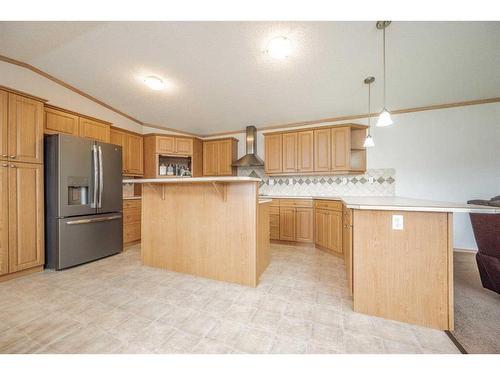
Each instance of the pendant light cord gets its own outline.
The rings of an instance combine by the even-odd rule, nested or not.
[[[386,27],[384,27],[383,30],[383,78],[384,82],[383,89],[383,98],[384,110],[386,107],[386,36],[385,38]]]
[[[372,83],[368,84],[368,121],[368,135],[371,135],[370,131],[371,127],[371,109],[370,111],[371,105],[371,84]]]

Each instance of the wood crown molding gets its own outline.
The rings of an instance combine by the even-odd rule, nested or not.
[[[80,95],[110,110],[135,122],[139,125],[196,137],[203,139],[209,137],[227,136],[233,134],[245,133],[245,129],[203,135],[147,123],[141,121],[113,107],[90,95],[63,81],[51,75],[32,65],[6,56],[0,55],[0,61],[2,61],[28,69]],[[450,108],[465,106],[476,105],[500,102],[500,97],[489,98],[433,105],[431,105],[390,111],[392,115]],[[368,113],[364,114],[351,115],[327,118],[298,122],[270,125],[257,128],[258,131],[264,131],[274,129],[298,128],[310,125],[319,124],[328,122],[349,121],[368,117]],[[19,91],[20,95],[36,98],[38,100],[47,101],[28,94]],[[372,113],[371,116],[374,117],[379,113]],[[16,91],[18,90],[8,89],[10,91]]]

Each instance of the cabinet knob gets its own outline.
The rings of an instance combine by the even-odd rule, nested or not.
[[[7,154],[3,154],[2,157],[6,158],[9,156]]]
[[[13,164],[11,164],[10,166],[11,168],[15,168],[17,167]]]
[[[12,159],[16,158],[16,155],[11,155],[10,158],[14,158]]]
[[[2,164],[2,167],[8,167],[8,165],[6,164]]]

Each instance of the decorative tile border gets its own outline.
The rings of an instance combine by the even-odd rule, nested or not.
[[[249,167],[239,167],[237,175],[261,178],[260,189],[261,194],[276,195],[294,195],[298,196],[302,195],[306,196],[311,195],[325,196],[332,195],[359,195],[392,196],[395,194],[396,177],[394,169],[371,169],[366,171],[366,173],[357,175],[327,175],[305,176],[290,176],[270,177],[265,175],[263,168]]]

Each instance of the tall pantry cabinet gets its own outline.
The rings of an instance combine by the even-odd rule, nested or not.
[[[43,100],[17,92],[0,89],[0,201],[1,205],[0,214],[0,281],[43,268],[44,260],[44,227],[43,214],[44,210],[43,177]]]

